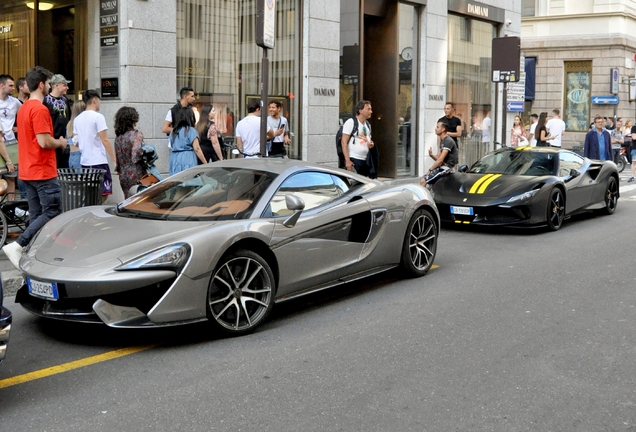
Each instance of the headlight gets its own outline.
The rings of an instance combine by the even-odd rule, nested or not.
[[[511,197],[506,203],[508,204],[516,202],[521,201],[527,200],[536,194],[539,190],[540,189],[534,189],[536,190],[529,191],[519,195]]]
[[[189,245],[183,243],[179,243],[154,250],[141,256],[135,258],[115,268],[115,270],[133,270],[156,269],[179,269],[184,265],[188,258],[190,251]]]

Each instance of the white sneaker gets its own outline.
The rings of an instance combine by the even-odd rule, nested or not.
[[[23,254],[23,247],[16,242],[12,242],[4,246],[2,250],[14,266],[20,271],[19,263],[21,258]]]

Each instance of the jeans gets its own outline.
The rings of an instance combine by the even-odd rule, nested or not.
[[[26,246],[40,229],[50,220],[61,213],[61,189],[57,178],[53,178],[48,180],[24,180],[25,188],[26,186],[30,223],[26,230],[18,237],[17,242],[22,247]]]

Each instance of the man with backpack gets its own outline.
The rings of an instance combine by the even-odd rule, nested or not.
[[[347,120],[342,127],[340,142],[342,153],[342,159],[339,154],[340,163],[340,167],[349,170],[354,170],[359,174],[370,177],[377,173],[377,158],[373,157],[369,159],[371,149],[374,149],[374,144],[371,138],[371,128],[367,120],[372,116],[372,109],[370,101],[366,100],[361,100],[356,106],[356,116]]]

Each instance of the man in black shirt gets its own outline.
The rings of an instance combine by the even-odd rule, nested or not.
[[[445,116],[439,119],[438,122],[443,121],[448,125],[448,130],[447,135],[452,138],[457,146],[458,148],[458,139],[462,133],[462,120],[455,116],[455,106],[453,102],[446,102],[444,108]]]
[[[68,86],[69,81],[61,74],[54,74],[50,81],[51,89],[49,94],[45,96],[43,103],[50,111],[52,119],[54,131],[54,137],[58,138],[67,136],[67,125],[70,119],[71,113],[71,104],[66,95],[69,87]],[[69,168],[68,162],[71,149],[67,148],[56,148],[57,168]]]
[[[431,185],[442,177],[451,173],[458,160],[458,149],[454,141],[448,135],[448,125],[443,118],[437,124],[435,132],[440,138],[440,146],[438,154],[434,155],[431,148],[429,148],[429,156],[435,161],[426,174],[420,180],[421,186]]]

